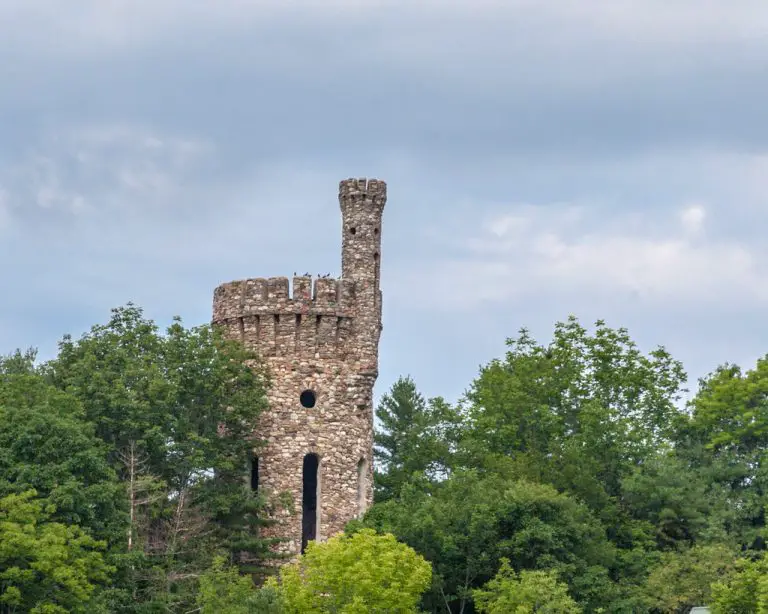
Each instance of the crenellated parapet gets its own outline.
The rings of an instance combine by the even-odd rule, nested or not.
[[[221,284],[214,291],[213,324],[224,326],[233,338],[238,338],[265,357],[294,355],[307,358],[344,358],[350,350],[349,343],[351,337],[356,305],[356,282],[352,280],[324,278],[313,279],[305,276],[295,276],[291,291],[288,277],[254,278]]]
[[[224,283],[214,290],[213,320],[217,321],[254,314],[324,314],[351,317],[355,308],[355,280],[320,278],[314,280],[310,277],[298,276],[293,278],[293,293],[290,289],[288,277],[254,278]]]
[[[381,211],[384,207],[387,199],[387,185],[383,180],[360,178],[362,179],[350,179],[342,180],[339,185],[339,199],[341,206],[359,204],[367,204],[377,206]]]

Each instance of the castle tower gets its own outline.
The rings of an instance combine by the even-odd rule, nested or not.
[[[342,216],[342,275],[340,279],[294,276],[291,294],[287,277],[255,278],[222,284],[214,291],[213,322],[265,359],[273,378],[268,394],[269,410],[262,415],[254,433],[268,444],[252,459],[251,486],[274,498],[289,492],[294,508],[275,511],[276,524],[267,530],[267,535],[287,538],[280,550],[288,554],[299,554],[311,539],[324,540],[342,530],[348,521],[362,514],[373,499],[373,389],[378,373],[378,347],[381,330],[380,254],[382,213],[386,202],[386,183],[377,180],[350,179],[339,182],[339,200]]]

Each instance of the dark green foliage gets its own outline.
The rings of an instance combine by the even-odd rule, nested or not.
[[[416,474],[421,474],[433,480],[445,477],[450,472],[453,441],[458,422],[458,415],[441,397],[427,400],[419,393],[413,380],[408,376],[397,380],[388,393],[383,396],[375,412],[378,425],[375,435],[375,457],[377,464],[375,475],[376,501],[384,501],[397,496],[402,486]]]
[[[352,535],[367,527],[392,533],[432,563],[432,583],[421,604],[429,612],[472,614],[477,595],[486,611],[575,611],[629,614],[680,612],[711,599],[716,611],[756,611],[766,606],[766,509],[768,495],[768,356],[748,372],[727,363],[704,379],[686,411],[680,405],[686,374],[663,348],[641,353],[626,331],[597,322],[591,333],[572,318],[556,325],[552,341],[541,345],[524,330],[508,343],[507,355],[484,366],[465,397],[454,407],[441,398],[424,399],[410,376],[398,379],[376,409],[376,504],[347,530]],[[266,502],[247,487],[247,460],[261,442],[252,439],[252,428],[266,404],[266,376],[257,359],[207,326],[187,329],[177,320],[163,332],[130,304],[77,340],[65,336],[54,361],[38,366],[34,350],[0,358],[0,503],[0,611],[123,613],[250,611],[279,612],[290,600],[274,582],[258,591],[252,583],[266,576],[271,543],[259,535],[267,521]],[[325,599],[306,578],[294,577],[293,596],[310,603]],[[369,588],[371,594],[389,591],[379,572]],[[370,595],[360,593],[354,603],[361,612]],[[341,587],[349,581],[342,571],[332,574]]]
[[[383,469],[379,478],[378,502],[363,523],[390,530],[424,554],[435,566],[435,587],[424,604],[431,612],[471,610],[471,590],[489,581],[499,569],[499,558],[507,556],[515,570],[555,568],[585,611],[628,612],[666,611],[658,597],[649,597],[648,582],[666,582],[664,571],[678,568],[680,598],[667,594],[663,603],[682,603],[708,594],[707,578],[712,578],[711,552],[735,552],[738,546],[760,547],[764,522],[764,431],[752,413],[760,411],[768,362],[743,377],[735,367],[725,367],[703,382],[693,405],[693,418],[679,407],[686,377],[681,365],[662,348],[643,354],[624,329],[612,329],[599,321],[591,333],[572,318],[556,325],[552,341],[541,345],[524,330],[509,342],[507,355],[484,366],[465,398],[430,438],[428,406],[410,379],[400,380],[384,398],[378,413],[384,432],[377,437]],[[442,472],[429,472],[430,462],[440,464]]]
[[[118,483],[116,474],[107,460],[109,447],[94,434],[94,425],[85,418],[83,409],[77,399],[52,387],[34,366],[35,352],[18,353],[0,360],[0,496],[34,490],[56,509],[50,519],[68,525],[79,525],[97,539],[115,539],[122,534],[127,518],[123,490]]]
[[[34,352],[17,353],[0,362],[0,494],[34,488],[56,509],[52,517],[108,541],[107,557],[114,567],[111,586],[98,593],[91,602],[91,611],[152,612],[187,611],[194,604],[199,574],[209,567],[214,556],[221,553],[245,571],[260,571],[269,555],[268,542],[258,536],[264,521],[264,502],[250,490],[245,479],[247,458],[260,443],[251,438],[254,423],[266,403],[264,374],[253,357],[209,327],[185,328],[178,319],[163,333],[133,305],[114,310],[108,324],[95,326],[79,340],[64,337],[57,358],[40,367],[34,367]]]
[[[125,571],[133,595],[139,594],[172,610],[193,602],[197,574],[210,565],[211,557],[221,550],[250,570],[258,568],[268,550],[258,534],[263,504],[248,488],[245,479],[246,458],[258,442],[250,439],[254,423],[265,404],[264,376],[246,363],[255,359],[235,344],[225,341],[210,327],[184,328],[177,319],[163,336],[136,306],[115,309],[107,325],[96,326],[79,340],[63,339],[58,358],[45,367],[51,382],[83,404],[86,418],[96,425],[97,433],[111,448],[110,460],[128,492],[127,502],[131,513],[130,536],[125,538],[125,552],[144,554]]]
[[[726,524],[723,517],[724,500],[717,488],[710,479],[710,473],[691,464],[677,454],[670,452],[652,456],[622,481],[622,505],[634,518],[645,521],[654,527],[654,535],[659,549],[664,550],[688,547],[696,543],[705,543],[715,541],[725,541],[727,537]]]
[[[685,432],[689,444],[698,455],[691,459],[705,468],[714,493],[726,502],[719,510],[725,524],[740,544],[751,549],[764,550],[766,546],[766,523],[765,508],[768,492],[768,403],[768,356],[757,362],[755,368],[744,372],[735,365],[723,365],[701,381],[699,391],[692,403],[692,418]]]
[[[523,329],[518,338],[508,340],[509,351],[503,361],[496,360],[484,367],[468,394],[468,415],[471,425],[464,443],[473,464],[485,464],[487,458],[500,455],[514,458],[520,456],[539,467],[541,477],[582,498],[594,509],[599,509],[621,494],[621,482],[638,464],[668,446],[684,416],[676,407],[685,377],[682,366],[661,347],[646,355],[639,351],[624,329],[613,330],[600,321],[592,335],[573,318],[556,326],[553,340],[547,345],[539,344]]]
[[[430,488],[423,484],[412,484],[403,489],[400,499],[376,505],[366,517],[365,523],[381,531],[388,531],[423,554],[433,564],[435,572],[434,588],[426,603],[435,612],[446,603],[459,605],[470,598],[472,589],[479,588],[496,574],[501,556],[509,558],[516,569],[555,569],[571,584],[575,593],[593,605],[615,591],[605,571],[615,564],[615,550],[606,539],[605,530],[584,505],[558,493],[550,486],[510,480],[498,475],[481,476],[473,471],[457,473],[445,482]]]

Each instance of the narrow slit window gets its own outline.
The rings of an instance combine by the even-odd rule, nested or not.
[[[259,488],[259,458],[256,454],[251,455],[250,470],[250,487],[254,492],[258,492]]]
[[[358,518],[362,517],[365,513],[367,509],[368,472],[368,460],[362,457],[357,464],[358,490],[357,496],[358,502]]]
[[[319,485],[319,457],[315,454],[310,453],[305,456],[303,462],[303,482],[302,505],[302,532],[301,553],[304,553],[308,543],[317,539],[318,527],[319,503],[318,499]]]

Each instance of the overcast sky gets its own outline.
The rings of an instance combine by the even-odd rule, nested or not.
[[[504,340],[524,326],[546,342],[556,322],[574,314],[587,324],[603,318],[613,327],[626,326],[644,351],[662,343],[687,366],[692,382],[726,360],[748,366],[768,351],[768,245],[768,3],[763,0],[329,0],[0,0],[0,336],[3,352],[34,345],[49,359],[63,333],[77,335],[109,317],[109,308],[133,301],[164,326],[177,313],[189,326],[210,321],[213,288],[221,282],[245,277],[340,272],[340,228],[336,186],[343,177],[375,177],[387,180],[389,196],[382,229],[384,320],[378,395],[401,374],[411,374],[425,394],[459,398],[481,365],[505,352]]]

